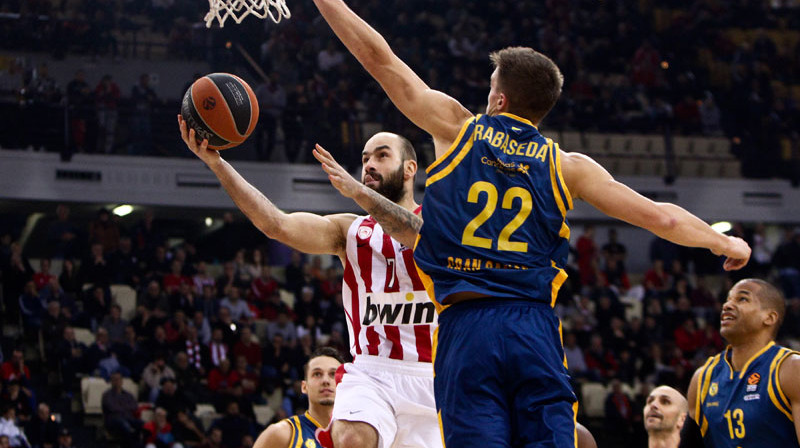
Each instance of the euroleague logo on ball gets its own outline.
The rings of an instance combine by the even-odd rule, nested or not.
[[[210,96],[204,99],[202,104],[204,109],[206,110],[210,110],[214,109],[216,105],[216,100],[212,97]]]

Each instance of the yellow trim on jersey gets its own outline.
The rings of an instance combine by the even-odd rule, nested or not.
[[[323,428],[323,427],[318,421],[313,418],[309,412],[310,411],[306,411],[304,415],[307,418],[318,428]]]
[[[298,435],[298,429],[295,425],[291,418],[288,418],[283,421],[286,421],[290,426],[292,431],[291,436],[289,443],[288,448],[293,448]]]
[[[766,351],[775,344],[774,341],[770,341],[769,343],[753,355],[748,360],[743,367],[739,375],[740,379],[744,378],[744,376],[749,366],[753,361],[759,357]],[[733,379],[733,369],[731,369],[731,379]]]
[[[448,175],[455,169],[471,150],[473,145],[473,140],[471,139],[464,143],[463,147],[456,156],[449,164],[449,165],[426,180],[426,186],[427,187],[438,181],[442,179]]]
[[[560,318],[558,319],[559,323],[559,330],[558,328],[559,334],[561,347],[563,353],[563,324]],[[563,364],[566,370],[567,368],[568,370],[568,364],[565,352],[563,358]]]
[[[783,362],[787,359],[794,354],[798,354],[798,352],[791,351],[788,349],[786,349],[787,353],[779,360],[776,366],[775,377],[775,385],[780,397],[783,401],[787,408],[790,414],[792,414],[791,402],[785,395],[782,390],[780,382],[780,369]]]
[[[565,182],[564,177],[562,173],[560,159],[560,148],[558,144],[559,143],[555,143],[555,148],[554,152],[556,156],[555,158],[556,164],[556,168],[558,175],[559,181],[565,196],[567,200],[568,206],[567,210],[573,209],[573,203],[571,195],[567,186]]]
[[[551,260],[551,264],[553,268],[557,268],[558,272],[553,280],[551,284],[551,307],[554,307],[557,299],[558,292],[560,288],[568,276],[566,272],[561,268],[556,265],[555,261]]]
[[[442,439],[442,448],[446,448],[444,435],[443,426],[441,415],[441,411],[440,409],[437,413],[438,420],[440,432],[440,435]]]
[[[780,366],[785,359],[791,356],[792,352],[786,349],[782,350],[774,357],[770,366],[768,386],[767,385],[768,394],[774,406],[781,412],[788,417],[790,421],[793,421],[793,416],[791,407],[781,389],[779,379],[779,372]],[[775,393],[776,389],[779,393]]]
[[[294,448],[302,448],[303,441],[302,434],[302,428],[301,423],[299,419],[299,416],[296,415],[292,417],[295,422],[295,423],[297,430],[297,439],[296,444]]]
[[[503,112],[498,114],[499,115],[508,117],[524,123],[533,127],[538,130],[538,127],[535,125],[529,120],[525,118],[506,112]]]
[[[427,293],[428,297],[433,303],[435,307],[437,314],[440,313],[451,305],[444,305],[438,302],[435,294],[434,283],[430,276],[427,274],[415,263],[415,268],[420,278]],[[414,244],[414,250],[415,250],[421,238],[421,234],[418,234]]]
[[[704,374],[705,377],[703,381],[703,386],[700,397],[701,402],[705,401],[710,385],[710,380],[714,369],[719,362],[721,355],[719,354],[714,357],[714,361],[710,364]]]
[[[574,431],[573,429],[574,437],[574,444],[575,448],[578,448],[578,444],[577,423],[577,419],[578,407],[579,405],[577,400],[573,405],[573,423]]]
[[[435,361],[437,352],[438,340],[438,332],[439,328],[438,324],[434,330],[434,333],[432,339],[432,343],[431,362],[433,369],[433,377],[436,377],[435,365]]]
[[[713,361],[714,357],[709,357],[705,364],[702,367],[698,376],[698,382],[695,400],[695,417],[696,421],[700,418],[701,414],[701,406],[702,402],[701,397],[701,393],[703,385],[703,377],[708,366]]]
[[[460,130],[458,135],[446,152],[442,156],[438,158],[426,169],[426,173],[429,173],[433,169],[440,164],[451,155],[462,139],[466,130],[469,126],[471,122],[476,122],[480,118],[481,114],[467,119]]]
[[[550,152],[550,161],[549,161],[551,184],[554,196],[556,200],[557,205],[561,213],[562,217],[566,217],[567,208],[566,208],[560,192],[558,188],[556,172],[556,163],[554,157],[553,145],[553,141],[548,137],[547,142]]]
[[[700,428],[701,436],[704,438],[708,430],[708,421],[704,415],[703,418],[702,424]]]

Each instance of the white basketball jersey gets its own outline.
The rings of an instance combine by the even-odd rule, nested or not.
[[[413,260],[413,249],[402,245],[383,232],[379,224],[370,216],[356,218],[348,229],[342,298],[346,314],[353,357],[368,355],[415,362],[431,362],[432,335],[437,323],[435,307],[428,297]]]

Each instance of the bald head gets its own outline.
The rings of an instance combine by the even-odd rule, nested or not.
[[[674,388],[667,386],[659,386],[652,391],[648,397],[644,409],[644,418],[645,428],[649,434],[656,433],[679,433],[688,414],[688,402],[685,397]]]

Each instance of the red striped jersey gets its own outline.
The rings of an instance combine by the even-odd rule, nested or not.
[[[428,297],[413,260],[413,250],[400,244],[383,231],[379,224],[370,216],[357,217],[348,229],[342,298],[347,318],[352,357],[368,355],[415,362],[431,362],[432,334],[438,322],[434,305]]]

